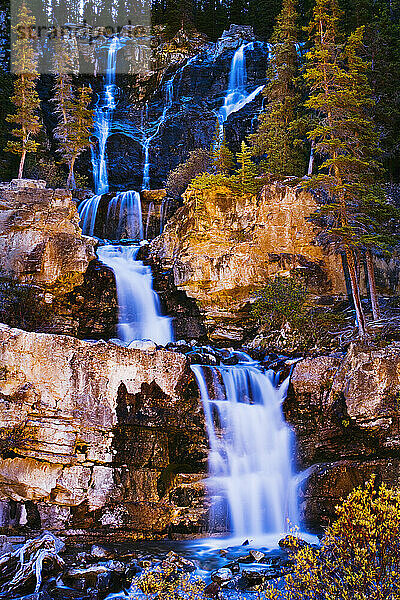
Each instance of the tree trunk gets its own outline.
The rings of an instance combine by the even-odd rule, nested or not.
[[[26,155],[26,150],[23,150],[21,156],[20,162],[18,175],[18,179],[22,179],[23,175],[23,172]]]
[[[379,320],[381,316],[377,291],[376,284],[373,260],[372,254],[370,250],[366,250],[366,262],[368,278],[370,294],[373,316],[374,321]]]
[[[351,283],[352,293],[356,314],[357,322],[359,333],[361,338],[364,338],[366,334],[366,327],[365,318],[361,302],[361,298],[357,279],[356,270],[353,252],[349,247],[346,251],[346,256],[350,279]]]
[[[69,174],[68,173],[67,184],[67,188],[70,189],[75,189],[74,167],[74,162],[75,164],[76,157],[73,157],[71,160]]]

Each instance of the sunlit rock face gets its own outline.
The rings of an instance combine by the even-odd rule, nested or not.
[[[35,189],[25,188],[17,191],[0,189],[0,257],[0,276],[11,277],[21,282],[53,284],[61,277],[73,274],[84,274],[90,261],[94,258],[94,240],[82,236],[79,226],[79,217],[70,192],[65,190]]]
[[[199,303],[211,338],[215,340],[242,340],[248,325],[247,309],[255,291],[263,285],[267,278],[277,273],[288,272],[294,268],[304,274],[310,291],[318,295],[346,293],[340,257],[326,253],[315,241],[318,229],[307,220],[316,207],[315,198],[300,189],[278,184],[272,184],[265,187],[259,196],[236,197],[227,187],[186,193],[185,204],[168,223],[163,234],[151,243],[150,250],[155,263],[172,270],[175,284]],[[201,205],[201,210],[195,209]]]
[[[64,336],[29,333],[2,325],[0,329],[0,440],[4,438],[5,428],[23,423],[25,427],[17,440],[7,445],[1,442],[0,479],[2,527],[19,526],[28,520],[27,527],[63,530],[68,534],[81,530],[82,535],[97,535],[139,537],[159,537],[173,532],[198,534],[206,522],[203,501],[203,477],[207,467],[207,446],[197,389],[185,357],[173,352],[132,350],[103,342],[91,343]]]
[[[69,191],[60,189],[24,188],[14,190],[2,186],[0,192],[0,321],[25,329],[70,334],[88,338],[112,337],[115,333],[118,311],[114,276],[111,270],[95,260],[95,240],[82,235],[76,205]]]
[[[333,518],[335,505],[354,488],[375,473],[379,480],[395,486],[400,485],[400,461],[399,457],[400,437],[399,419],[400,413],[399,397],[400,391],[400,343],[393,343],[383,348],[368,348],[361,345],[352,345],[346,355],[334,355],[305,359],[295,366],[287,399],[284,406],[287,419],[296,431],[299,467],[305,469],[311,467],[308,481],[303,485],[302,510],[307,524],[314,527],[326,524]]]

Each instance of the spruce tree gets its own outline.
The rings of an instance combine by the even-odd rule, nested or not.
[[[217,122],[211,154],[214,170],[219,173],[226,175],[234,168],[234,154],[229,149],[226,144],[225,131],[220,129],[218,120]]]
[[[256,193],[260,187],[259,183],[256,179],[257,175],[257,168],[252,159],[252,152],[249,146],[248,147],[243,140],[241,144],[241,150],[235,155],[239,166],[232,179],[234,190],[241,194]]]
[[[275,28],[271,39],[270,63],[267,73],[268,83],[263,92],[268,102],[266,109],[259,117],[259,126],[258,131],[250,136],[250,140],[254,148],[254,154],[259,156],[266,155],[266,159],[262,167],[275,175],[304,175],[306,166],[305,155],[300,146],[301,122],[299,115],[299,108],[301,104],[301,95],[297,82],[299,75],[298,45],[299,41],[297,0],[284,0],[282,10],[278,16]]]
[[[75,187],[74,172],[74,167],[77,157],[85,150],[91,146],[91,137],[93,125],[93,111],[89,109],[92,96],[92,90],[88,87],[80,87],[77,92],[77,97],[66,101],[66,108],[67,120],[64,124],[63,120],[58,126],[55,133],[60,142],[60,152],[64,162],[68,164],[69,168],[69,172],[67,180],[67,187]]]
[[[13,65],[16,76],[14,84],[14,93],[11,100],[16,109],[14,113],[7,116],[7,121],[16,125],[11,134],[18,140],[9,140],[5,150],[21,156],[18,174],[18,178],[22,178],[25,161],[27,153],[33,153],[37,151],[38,143],[33,139],[38,133],[41,127],[38,112],[40,102],[36,87],[39,77],[37,69],[37,58],[32,41],[29,37],[28,32],[35,24],[35,18],[23,2],[18,12],[18,19],[15,27],[16,39],[14,43],[14,61]]]
[[[53,88],[54,92],[53,102],[55,106],[55,111],[61,121],[66,124],[68,119],[67,110],[67,103],[72,101],[73,97],[72,80],[71,73],[73,70],[73,62],[69,48],[63,40],[57,39],[54,45],[53,68],[55,76],[54,84]]]
[[[318,210],[319,215],[324,215],[328,240],[344,253],[346,257],[360,337],[365,335],[365,318],[362,306],[356,268],[355,250],[358,246],[360,233],[356,217],[360,210],[362,199],[378,167],[376,159],[378,152],[376,131],[368,112],[373,103],[367,77],[367,64],[358,56],[363,37],[364,29],[359,27],[344,46],[339,41],[339,22],[341,15],[336,0],[317,0],[309,29],[314,45],[307,57],[306,79],[311,89],[311,94],[305,105],[317,113],[318,121],[307,137],[314,142],[316,151],[324,158],[317,175],[310,179],[306,184],[309,189],[324,189],[327,200]]]

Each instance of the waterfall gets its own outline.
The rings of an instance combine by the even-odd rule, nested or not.
[[[208,488],[212,499],[211,530],[219,530],[227,526],[235,537],[258,537],[270,533],[282,533],[288,530],[288,519],[294,526],[298,523],[297,508],[297,488],[291,465],[291,430],[285,423],[281,406],[286,393],[287,383],[276,388],[273,372],[263,373],[256,364],[247,357],[235,366],[208,367],[197,365],[192,366],[199,386],[203,404],[210,447]]]
[[[117,54],[122,45],[118,37],[113,37],[108,47],[106,78],[104,89],[98,100],[94,113],[95,136],[98,140],[98,149],[92,148],[92,158],[93,174],[96,194],[100,195],[109,192],[108,176],[106,160],[106,144],[111,131],[114,111],[116,107],[115,97],[116,91],[115,81]]]
[[[151,340],[160,345],[165,345],[173,339],[171,319],[161,315],[159,299],[152,286],[152,278],[151,269],[136,259],[140,245],[123,246],[117,245],[107,245],[98,248],[97,252],[100,260],[114,271],[116,282],[119,311],[118,338],[127,345],[134,340]]]
[[[141,204],[140,194],[136,191],[129,190],[124,192],[118,192],[115,197],[110,200],[107,213],[107,224],[113,225],[117,223],[114,234],[109,237],[112,239],[120,239],[124,238],[142,240],[143,238],[143,228]]]
[[[254,42],[248,43],[243,43],[235,52],[231,62],[228,90],[224,99],[224,104],[220,109],[218,115],[218,119],[221,135],[223,131],[223,127],[225,122],[231,114],[240,110],[246,105],[254,100],[255,97],[261,92],[264,87],[263,85],[258,87],[250,93],[246,92],[247,77],[245,50],[254,50]]]

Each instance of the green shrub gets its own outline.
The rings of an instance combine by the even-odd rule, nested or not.
[[[298,548],[293,548],[294,571],[286,577],[286,591],[279,591],[271,587],[266,592],[264,599],[276,600],[398,600],[400,596],[400,490],[387,488],[383,483],[377,490],[375,486],[375,480],[373,476],[368,483],[354,490],[337,509],[338,520],[328,528],[319,548],[298,544]]]

